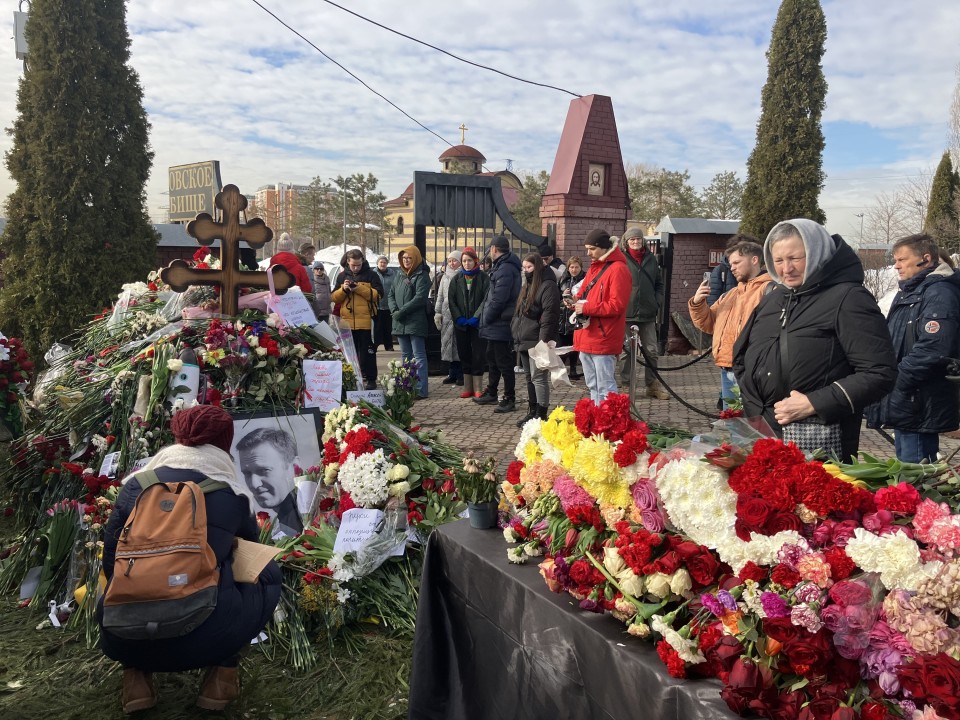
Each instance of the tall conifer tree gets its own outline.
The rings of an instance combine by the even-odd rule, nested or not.
[[[125,0],[36,0],[31,3],[26,29],[29,52],[26,68],[18,88],[18,116],[11,131],[13,143],[5,162],[18,187],[7,199],[8,224],[0,243],[4,284],[0,292],[0,312],[6,333],[22,336],[33,356],[86,322],[95,313],[112,302],[124,282],[143,280],[155,263],[156,233],[152,230],[145,209],[145,186],[153,156],[148,145],[148,125],[138,76],[128,64],[130,41],[125,21]]]
[[[945,151],[934,174],[924,227],[925,231],[935,237],[939,246],[952,252],[957,250],[960,233],[956,204],[959,189],[957,174],[953,168],[949,151]]]
[[[762,239],[777,222],[796,217],[803,217],[823,223],[826,218],[817,201],[823,185],[822,154],[825,142],[820,124],[827,88],[821,65],[827,33],[826,22],[819,0],[783,0],[774,26],[768,52],[768,77],[761,96],[761,114],[758,123],[756,144],[747,164],[748,175],[742,201],[741,231]]]

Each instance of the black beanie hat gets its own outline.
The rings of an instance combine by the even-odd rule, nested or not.
[[[602,229],[593,229],[587,236],[584,244],[603,249],[610,249],[613,245],[611,238],[608,232]]]
[[[502,253],[506,253],[510,251],[510,245],[509,241],[506,236],[501,234],[502,235],[497,236],[491,244],[491,247],[496,247],[498,251]]]
[[[550,257],[554,257],[555,253],[552,246],[548,243],[545,243],[538,246],[539,255],[543,258]]]

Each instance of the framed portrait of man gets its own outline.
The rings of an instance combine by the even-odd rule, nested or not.
[[[236,464],[238,477],[250,490],[256,505],[251,508],[254,514],[266,512],[273,522],[274,536],[284,535],[293,536],[302,533],[303,524],[300,506],[313,500],[298,503],[296,480],[298,467],[303,470],[321,464],[322,457],[318,429],[323,421],[318,409],[304,408],[298,413],[275,415],[271,413],[259,413],[234,416],[234,442],[230,452]]]
[[[605,192],[606,170],[606,165],[595,163],[588,163],[588,182],[587,195],[602,196]]]

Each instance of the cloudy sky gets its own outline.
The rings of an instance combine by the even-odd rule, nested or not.
[[[582,95],[601,94],[612,96],[625,161],[688,170],[699,189],[719,171],[736,170],[742,179],[754,140],[761,88],[766,78],[765,54],[779,2],[772,0],[488,0],[340,1],[351,10],[476,62]],[[437,157],[448,146],[356,82],[250,0],[128,0],[128,23],[132,39],[132,64],[139,73],[152,130],[154,170],[147,188],[149,213],[158,221],[164,215],[167,166],[212,159],[221,161],[222,178],[250,195],[261,185],[362,172],[376,174],[387,197],[397,196],[412,179],[413,170],[438,170]],[[878,192],[891,190],[935,166],[946,145],[950,100],[960,59],[960,3],[955,0],[823,0],[829,33],[823,67],[830,87],[824,117],[826,186],[821,199],[831,230],[857,238],[858,218]],[[484,152],[489,169],[502,169],[510,159],[515,172],[551,170],[571,95],[521,83],[457,61],[356,18],[324,0],[258,0],[322,50],[450,143],[460,142],[459,124],[467,124],[466,142]],[[20,68],[10,40],[0,58],[0,126],[12,126]],[[0,169],[0,198],[14,189],[6,168]],[[9,150],[10,137],[1,135],[0,150]]]

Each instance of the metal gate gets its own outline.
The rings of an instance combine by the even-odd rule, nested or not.
[[[414,175],[414,241],[424,258],[436,264],[443,261],[449,253],[467,246],[473,247],[481,258],[494,238],[502,233],[512,239],[511,246],[518,255],[523,254],[517,241],[535,248],[547,241],[546,237],[535,234],[522,227],[510,213],[503,196],[500,177],[485,175],[465,175],[417,171]]]

